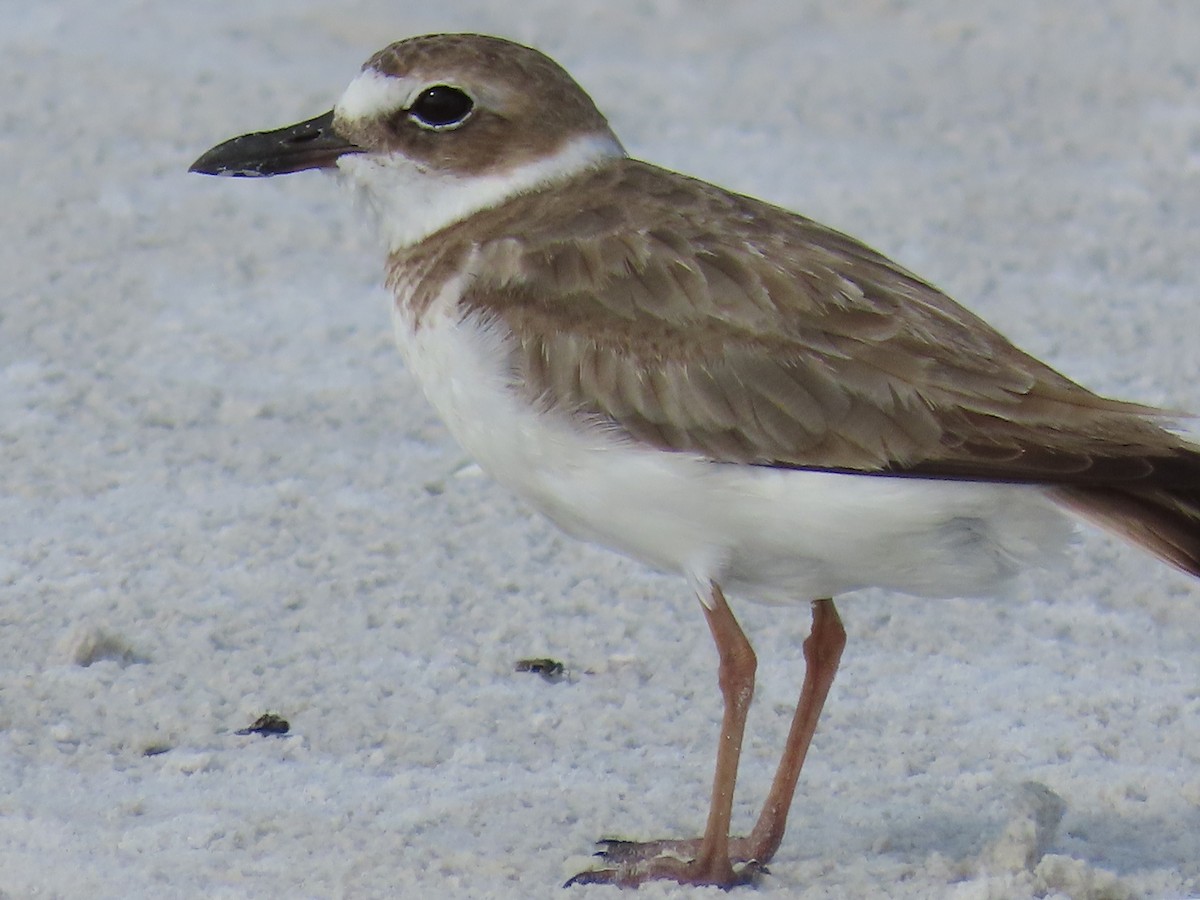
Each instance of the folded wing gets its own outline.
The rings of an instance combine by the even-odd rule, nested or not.
[[[546,408],[585,418],[661,449],[697,455],[718,462],[884,475],[1025,482],[1052,486],[1062,503],[1195,574],[1200,574],[1200,452],[1161,426],[1162,411],[1099,397],[1025,353],[948,297],[861,243],[799,215],[634,161],[624,161],[587,175],[574,195],[559,191],[526,194],[472,220],[472,238],[454,242],[449,228],[428,268],[474,261],[465,302],[477,314],[501,320],[514,333],[513,384]]]

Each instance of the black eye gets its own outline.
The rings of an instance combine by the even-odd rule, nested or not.
[[[472,99],[461,89],[446,85],[435,85],[424,90],[416,99],[408,110],[408,114],[422,126],[433,129],[444,129],[459,125],[468,117],[474,106]]]

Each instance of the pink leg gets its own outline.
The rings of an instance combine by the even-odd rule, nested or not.
[[[799,775],[816,729],[818,720],[837,672],[841,655],[846,642],[846,635],[832,598],[813,602],[813,624],[811,633],[804,643],[806,674],[801,694],[780,763],[764,806],[744,848],[748,858],[764,865],[773,857],[783,839],[788,814],[794,795]]]
[[[698,842],[692,841],[681,844],[695,857],[688,861],[671,856],[656,855],[660,850],[674,847],[670,841],[637,846],[647,853],[614,854],[611,861],[618,863],[617,867],[580,873],[567,883],[610,883],[632,888],[648,880],[672,880],[683,884],[729,886],[749,881],[758,870],[754,867],[734,867],[730,854],[729,830],[732,804],[746,719],[753,694],[757,661],[752,648],[728,606],[720,588],[712,583],[709,604],[705,604],[704,611],[719,654],[719,684],[724,700],[724,711],[709,813],[704,835]]]

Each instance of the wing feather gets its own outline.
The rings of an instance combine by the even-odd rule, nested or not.
[[[457,266],[470,272],[463,300],[470,312],[502,321],[514,335],[514,384],[543,405],[603,422],[641,442],[718,461],[843,471],[1087,485],[1161,478],[1197,479],[1196,450],[1158,425],[1160,411],[1098,397],[1031,357],[937,290],[854,239],[787,211],[628,159],[580,177],[572,190],[524,194],[446,231],[393,262],[393,270],[436,274]]]

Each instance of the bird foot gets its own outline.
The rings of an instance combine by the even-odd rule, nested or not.
[[[580,884],[608,884],[635,888],[647,881],[666,880],[685,885],[718,886],[727,889],[740,885],[753,884],[763,875],[768,874],[767,866],[745,856],[747,840],[740,838],[731,840],[730,858],[703,866],[695,857],[701,845],[700,839],[684,840],[669,839],[640,842],[606,838],[599,842],[600,849],[595,855],[607,863],[606,867],[579,873],[569,880],[564,887]]]

